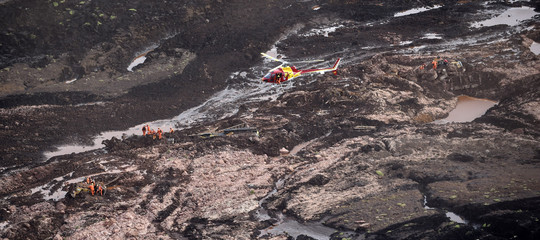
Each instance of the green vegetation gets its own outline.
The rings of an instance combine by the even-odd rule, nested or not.
[[[384,175],[384,173],[382,171],[378,170],[376,172],[379,176],[383,177]]]

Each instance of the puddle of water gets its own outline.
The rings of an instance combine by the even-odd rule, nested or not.
[[[144,63],[146,59],[146,53],[143,55],[139,56],[133,60],[129,66],[128,66],[127,70],[131,72],[133,71],[132,69],[137,66]]]
[[[421,38],[424,39],[441,39],[443,38],[441,34],[433,33],[427,33]]]
[[[446,217],[448,217],[451,221],[463,224],[468,224],[468,221],[464,219],[456,214],[452,212],[446,212]]]
[[[399,43],[399,47],[400,46],[408,45],[413,43],[413,41],[402,41]]]
[[[127,68],[128,71],[133,72],[133,68],[139,65],[144,63],[146,59],[146,55],[150,52],[157,48],[159,46],[158,44],[154,44],[142,51],[142,54],[140,51],[137,55],[137,57],[135,57]],[[167,37],[166,39],[168,39]]]
[[[540,43],[534,42],[533,42],[530,47],[530,51],[534,53],[535,55],[539,55],[540,53]]]
[[[427,196],[424,195],[423,206],[424,204],[424,209],[428,209],[429,210],[434,209],[436,208],[429,207],[427,204]]]
[[[66,84],[70,84],[76,81],[77,80],[79,79],[75,78],[71,80],[65,82]]]
[[[325,240],[330,239],[330,235],[336,232],[336,229],[330,228],[325,226],[321,223],[316,223],[304,224],[297,221],[291,218],[286,217],[279,213],[278,217],[279,221],[275,226],[262,230],[259,236],[270,235],[276,235],[286,233],[290,236],[296,238],[300,235],[304,235],[320,240]]]
[[[66,176],[71,175],[74,173],[72,171],[71,173],[54,179],[50,182],[44,185],[36,187],[31,189],[31,194],[37,193],[38,192],[42,195],[44,200],[48,200],[59,201],[59,200],[64,198],[67,193],[67,192],[62,189],[63,187],[62,183],[61,183]],[[60,184],[60,186],[56,191],[52,192],[51,188],[59,184]]]
[[[399,17],[416,14],[427,11],[435,9],[442,7],[442,5],[436,5],[432,7],[426,7],[416,8],[408,10],[394,14],[394,17]]]
[[[448,219],[452,221],[457,223],[469,225],[469,221],[456,214],[452,212],[446,211],[445,214]],[[424,202],[423,200],[424,209],[434,210],[438,210],[435,208],[429,207],[427,202],[427,198],[424,194]],[[476,229],[477,225],[473,224],[472,226]]]
[[[103,147],[102,141],[110,139],[114,137],[120,139],[124,136],[128,136],[136,134],[140,134],[143,124],[139,125],[141,126],[137,126],[124,131],[111,131],[103,132],[93,138],[93,145],[69,144],[60,146],[56,146],[57,150],[45,152],[43,153],[46,159],[49,159],[56,156],[65,155],[73,153],[77,153],[99,149]],[[169,129],[168,127],[164,129]]]
[[[329,37],[329,33],[335,32],[337,29],[342,27],[345,25],[334,25],[336,26],[331,26],[319,29],[313,29],[303,35],[305,36],[309,36],[322,35],[326,37]]]
[[[515,26],[520,24],[521,22],[532,18],[539,13],[535,12],[533,8],[524,6],[519,8],[512,8],[508,9],[504,12],[496,17],[479,22],[474,23],[470,26],[476,28],[493,26],[502,24],[504,25]]]
[[[450,112],[447,118],[439,120],[434,121],[433,123],[442,124],[454,122],[470,122],[479,117],[485,114],[486,111],[498,103],[490,100],[475,98],[467,96],[459,96],[457,104],[455,109]]]

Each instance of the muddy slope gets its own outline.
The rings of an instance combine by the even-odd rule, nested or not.
[[[540,167],[540,133],[539,58],[529,47],[540,39],[537,17],[514,27],[502,25],[480,28],[469,27],[470,23],[489,18],[485,11],[499,12],[525,3],[436,2],[444,6],[412,15],[393,17],[397,12],[421,6],[433,7],[434,2],[402,1],[271,1],[263,3],[248,1],[223,1],[162,3],[90,1],[22,2],[4,0],[0,6],[10,17],[2,27],[10,54],[3,52],[3,87],[1,133],[0,237],[10,239],[320,239],[538,239],[540,232]],[[154,119],[170,117],[200,103],[225,86],[236,88],[261,75],[259,52],[268,50],[273,43],[283,56],[334,61],[338,56],[344,60],[337,75],[309,75],[271,90],[281,94],[269,100],[238,102],[238,112],[229,118],[204,122],[180,131],[165,134],[161,141],[146,135],[107,140],[103,149],[45,159],[41,158],[42,151],[62,142],[88,142],[91,135],[107,129],[121,129]],[[499,102],[474,122],[434,124],[432,120],[444,118],[456,106],[456,97],[463,94]],[[85,191],[72,199],[70,192],[89,176],[108,185],[104,195],[92,195]],[[200,138],[197,134],[244,123],[259,130],[209,138]],[[147,54],[147,62],[128,73],[127,64],[157,41],[160,45]],[[286,228],[322,226],[331,233],[322,237],[309,229],[295,235]],[[40,12],[44,30],[36,28],[37,20],[18,21],[29,10]],[[451,64],[434,68],[429,64],[438,57],[463,63],[461,67]],[[60,47],[45,48],[55,37],[73,40]],[[26,57],[45,55],[57,60],[38,64]],[[16,79],[28,79],[29,74],[51,78],[24,83]],[[64,31],[62,36],[46,36],[50,31]],[[83,34],[92,26],[99,34]],[[80,73],[82,77],[71,83],[65,83]],[[97,73],[85,69],[95,63]],[[282,225],[284,218],[296,225]],[[231,72],[244,72],[230,79]],[[286,10],[288,18],[279,18]],[[135,46],[127,44],[132,38]]]
[[[179,1],[172,3],[137,1],[122,2],[96,1],[47,1],[25,1],[24,5],[17,1],[7,1],[0,6],[0,10],[7,18],[2,23],[2,69],[0,75],[2,83],[0,105],[4,110],[2,125],[8,131],[2,132],[2,166],[10,166],[17,162],[28,163],[40,158],[40,152],[59,144],[89,141],[89,137],[104,130],[123,129],[143,122],[170,117],[203,101],[213,93],[224,87],[230,73],[249,66],[258,59],[259,53],[277,39],[288,23],[292,23],[297,15],[301,20],[302,12],[294,13],[290,19],[280,19],[276,17],[283,3],[251,3],[246,5],[241,1],[194,3]],[[130,72],[126,70],[131,61],[140,54],[146,54],[147,61]],[[27,105],[38,105],[37,112],[28,114]],[[85,102],[105,102],[97,105],[84,105]],[[292,3],[301,8],[305,8],[306,4]],[[262,16],[258,12],[269,12]],[[21,150],[13,149],[17,145]]]

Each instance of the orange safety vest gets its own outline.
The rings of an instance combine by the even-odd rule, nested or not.
[[[91,189],[91,194],[94,195],[95,190],[94,189],[94,185],[92,184],[93,185],[89,185],[90,191]]]

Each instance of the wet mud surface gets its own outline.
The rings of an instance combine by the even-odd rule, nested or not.
[[[471,26],[515,7],[534,13],[535,2],[487,3],[472,1],[419,2],[415,1],[201,1],[195,2],[23,1],[1,1],[0,10],[6,20],[1,22],[0,82],[0,140],[0,238],[13,239],[434,239],[538,239],[540,235],[540,85],[539,56],[530,51],[532,43],[540,41],[538,14],[515,25]],[[99,132],[125,129],[159,119],[172,119],[195,108],[204,116],[198,123],[177,117],[177,131],[165,134],[161,140],[141,135],[107,139],[101,149],[46,158],[43,153],[63,144],[89,144]],[[296,59],[324,59],[319,68],[339,57],[343,58],[338,74],[308,75],[274,88],[257,82],[273,65],[259,56],[274,47],[281,56]],[[484,115],[470,122],[438,124],[432,121],[446,118],[458,102],[458,95],[497,101]],[[105,195],[92,195],[85,191],[71,198],[75,185],[89,177],[107,184]],[[258,129],[202,139],[199,134],[241,124]],[[145,53],[146,61],[128,71],[131,61]],[[433,59],[449,60],[433,69]],[[302,225],[303,232],[286,231]]]

